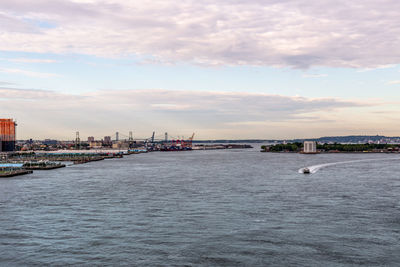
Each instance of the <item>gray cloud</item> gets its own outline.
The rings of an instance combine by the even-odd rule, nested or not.
[[[28,33],[34,31],[35,29],[27,23],[17,18],[15,18],[11,16],[5,15],[0,13],[0,31],[15,32],[23,32]]]
[[[139,1],[98,0],[86,1],[37,0],[34,4],[27,0],[3,0],[0,6],[3,20],[1,50],[62,53],[78,53],[102,56],[120,56],[133,55],[146,57],[150,56],[160,62],[178,62],[182,61],[207,65],[241,65],[286,66],[298,68],[306,68],[313,66],[370,68],[400,63],[400,27],[398,21],[400,2],[395,0],[312,1],[304,0],[284,1],[266,0],[222,0],[217,2],[208,0],[193,0],[173,1],[169,0]],[[42,29],[38,32],[26,30],[24,19],[42,20],[54,24],[56,28]],[[20,22],[17,28],[18,23],[10,23],[11,19]]]
[[[17,84],[9,82],[1,81],[0,82],[0,86],[13,86]]]
[[[131,130],[144,134],[155,129],[159,131],[180,132],[188,131],[211,132],[215,135],[216,130],[225,134],[245,131],[243,125],[250,124],[283,123],[299,123],[305,121],[311,121],[315,122],[327,120],[319,115],[346,108],[357,108],[368,107],[369,104],[330,98],[321,99],[250,93],[153,90],[97,91],[78,95],[74,95],[44,90],[4,88],[0,89],[0,112],[3,116],[16,117],[23,126],[22,132],[26,137],[30,135],[47,136],[51,134],[58,137],[64,137],[78,129],[89,134],[99,133],[99,136],[109,134],[116,129],[127,132]]]

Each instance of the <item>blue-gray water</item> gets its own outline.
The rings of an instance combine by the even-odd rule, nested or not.
[[[122,159],[108,160],[49,171],[35,171],[32,175],[0,180],[0,266],[64,265],[197,266],[257,266],[276,265],[309,266],[400,265],[400,160],[383,160],[397,156],[385,154],[337,154],[313,155],[261,153],[255,150],[165,152],[126,156]],[[318,164],[356,160],[378,159],[324,167],[310,175],[298,174],[299,168]]]

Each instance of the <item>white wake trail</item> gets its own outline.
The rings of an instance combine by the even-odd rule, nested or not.
[[[400,160],[400,157],[396,157],[398,158],[383,158],[385,159],[379,158],[370,159],[358,160],[354,160],[337,162],[329,163],[314,165],[302,168],[301,168],[297,171],[300,173],[304,173],[304,169],[308,169],[312,174],[317,172],[319,170],[326,167],[331,166],[342,164],[353,163],[361,162],[376,161],[396,160]]]

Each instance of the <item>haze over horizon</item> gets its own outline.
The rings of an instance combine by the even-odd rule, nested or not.
[[[342,135],[373,135],[400,136],[399,114],[400,108],[400,33],[399,20],[400,2],[392,0],[348,1],[343,0],[316,2],[301,0],[288,1],[230,0],[211,1],[207,0],[162,1],[74,0],[3,0],[0,4],[0,117],[18,119],[17,139],[37,139],[52,138],[73,140],[75,131],[80,131],[81,137],[92,136],[100,138],[118,131],[125,134],[132,130],[135,137],[149,137],[153,131],[160,133],[168,132],[173,136],[187,136],[196,131],[196,139],[287,139]]]

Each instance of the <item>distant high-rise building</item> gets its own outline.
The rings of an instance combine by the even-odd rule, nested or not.
[[[0,119],[0,152],[8,152],[13,151],[15,150],[16,132],[16,122],[13,121],[13,119]]]
[[[95,140],[93,136],[89,136],[88,139],[89,144],[90,142],[94,142]]]
[[[304,141],[304,145],[303,152],[305,153],[314,154],[312,153],[317,153],[316,142],[314,141]]]
[[[111,136],[105,136],[104,139],[104,144],[111,144],[112,143],[111,140]]]

